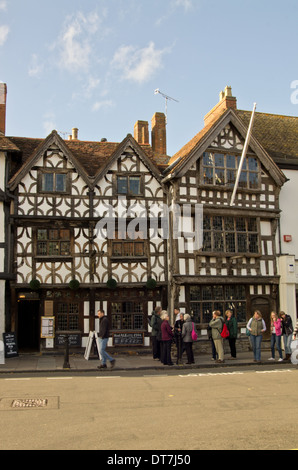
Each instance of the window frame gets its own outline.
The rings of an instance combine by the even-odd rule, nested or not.
[[[124,196],[132,198],[144,197],[145,188],[144,183],[144,177],[141,173],[131,174],[127,175],[127,173],[118,173],[114,175],[114,194],[118,196]],[[131,188],[130,181],[130,180],[134,178],[139,178],[139,193],[134,193]],[[126,178],[127,183],[126,185],[127,189],[124,193],[119,191],[118,179],[121,178]]]
[[[55,301],[55,329],[56,333],[66,332],[81,332],[82,329],[80,324],[81,322],[81,312],[82,308],[80,300],[71,300],[59,299],[59,301]],[[71,317],[75,317],[76,319],[75,327],[71,327]],[[65,312],[60,311],[61,305],[67,306],[67,311]],[[77,306],[77,312],[70,312],[71,306]],[[66,319],[66,324],[64,323],[65,328],[60,328],[62,319]]]
[[[208,150],[203,153],[201,164],[201,176],[200,180],[202,185],[206,186],[210,186],[218,188],[233,188],[236,181],[237,174],[241,158],[240,154],[232,152],[224,152],[212,150]],[[239,181],[239,189],[246,190],[261,190],[261,168],[260,163],[257,157],[253,155],[246,155],[242,168]],[[253,160],[256,164],[256,168],[252,168]],[[209,164],[207,164],[206,159],[209,154]],[[234,159],[234,166],[232,163],[231,159]],[[257,184],[253,184],[253,181],[257,181]],[[222,177],[224,182],[220,182]]]
[[[70,259],[73,255],[73,231],[69,228],[37,227],[35,230],[35,258],[48,258],[46,259],[60,258],[58,259],[65,258]],[[63,243],[68,243],[69,249],[67,252],[61,252]],[[54,244],[59,245],[59,250],[55,253],[51,252],[53,248],[49,248]],[[46,253],[39,249],[39,244],[44,243],[46,247]],[[42,231],[46,232],[46,238],[39,238],[39,232]],[[68,232],[69,234],[68,238],[61,236],[61,232]],[[58,232],[59,237],[54,237],[54,234],[50,232]]]
[[[122,300],[118,301],[112,301],[110,304],[111,326],[111,331],[136,331],[138,332],[145,331],[146,316],[146,312],[144,302],[140,300],[139,301],[133,300],[127,300],[125,301]],[[133,304],[133,309],[127,311],[127,307],[129,304]],[[114,307],[118,305],[119,310],[114,310]],[[137,306],[142,308],[138,311]],[[136,326],[138,322],[139,322],[139,326]],[[140,318],[142,319],[140,324]]]
[[[187,286],[187,303],[193,319],[197,324],[208,324],[212,318],[212,312],[215,310],[219,310],[223,314],[227,309],[231,309],[239,323],[246,322],[246,313],[248,306],[248,297],[247,286],[243,284],[234,285],[232,284],[223,285],[211,284],[206,285],[203,284],[199,285],[191,285]],[[196,299],[192,297],[192,289],[195,289],[200,293]]]
[[[250,257],[259,255],[261,249],[260,230],[260,223],[258,217],[246,217],[229,215],[205,214],[203,217],[203,239],[202,254],[224,254],[227,256],[241,255]],[[235,250],[230,250],[233,240],[234,240]],[[241,249],[241,247],[246,247],[246,249]],[[255,249],[250,249],[253,245]]]
[[[142,260],[147,259],[147,251],[146,238],[140,238],[140,237],[133,239],[129,238],[128,233],[125,233],[125,237],[121,238],[122,234],[117,230],[115,230],[114,237],[110,242],[110,253],[112,259],[122,259],[127,260],[131,259],[136,260]],[[139,249],[142,244],[142,254],[137,254],[137,248]],[[118,253],[114,251],[114,247],[118,245],[119,249]]]
[[[60,194],[70,194],[70,183],[69,172],[64,170],[54,169],[41,169],[38,174],[38,192],[42,194],[53,194],[51,195]],[[53,189],[46,189],[44,186],[44,177],[47,175],[52,175],[53,177]],[[63,190],[57,188],[57,177],[62,175],[65,176],[65,180],[64,185],[65,189]]]

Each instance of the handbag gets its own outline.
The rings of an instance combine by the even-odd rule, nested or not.
[[[194,323],[192,323],[192,329],[191,336],[193,341],[196,341],[198,338],[198,336],[194,328]]]
[[[229,331],[226,324],[224,322],[223,327],[221,334],[221,337],[224,338],[228,338],[229,336]]]

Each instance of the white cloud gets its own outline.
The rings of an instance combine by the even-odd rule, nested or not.
[[[60,67],[68,70],[72,72],[89,69],[92,47],[92,43],[91,39],[98,29],[100,20],[96,12],[85,15],[79,11],[78,13],[67,18],[64,24],[63,30],[57,42],[54,46],[55,50],[57,47],[60,55],[59,62]]]
[[[182,6],[186,12],[192,9],[193,5],[193,1],[191,0],[175,0],[175,6],[180,7],[178,6]]]
[[[98,101],[94,103],[92,107],[92,111],[97,111],[102,108],[110,108],[115,106],[115,103],[111,100],[104,100],[102,101]]]
[[[84,77],[84,81],[82,87],[78,90],[77,88],[76,90],[72,95],[72,99],[75,100],[84,100],[89,99],[92,97],[93,93],[98,87],[101,81],[99,78],[96,78],[91,75],[90,76]]]
[[[139,49],[133,46],[121,46],[115,53],[112,62],[112,66],[113,66],[121,71],[124,79],[131,80],[140,83],[150,80],[157,70],[163,68],[162,60],[165,53],[168,52],[168,49],[156,49],[154,42],[151,41],[147,47]]]
[[[165,22],[169,20],[173,14],[176,14],[178,9],[181,7],[183,8],[185,13],[187,13],[194,9],[194,5],[193,0],[171,0],[167,11],[164,15],[158,18],[155,22],[156,26],[160,26]]]
[[[7,1],[5,0],[0,0],[0,10],[1,10],[5,11],[7,7]]]
[[[6,43],[7,37],[8,35],[10,30],[9,26],[5,25],[1,25],[3,26],[0,26],[0,46],[4,45],[5,41]]]

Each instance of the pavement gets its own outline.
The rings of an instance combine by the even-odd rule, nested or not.
[[[217,363],[211,359],[210,355],[206,354],[195,355],[195,364],[190,365],[186,364],[187,359],[184,355],[182,359],[183,364],[175,365],[176,360],[173,356],[174,366],[166,366],[162,364],[158,360],[154,360],[151,353],[137,353],[133,351],[123,352],[116,352],[108,351],[116,361],[113,371],[150,370],[154,370],[159,371],[163,370],[167,371],[175,369],[182,370],[187,369],[191,370],[194,369],[215,368],[219,369],[243,366],[257,366],[262,365],[278,367],[284,365],[297,368],[297,366],[288,361],[278,362],[278,360],[272,361],[268,361],[270,354],[269,350],[262,352],[262,360],[261,364],[256,364],[253,360],[253,353],[249,351],[245,352],[239,352],[236,359],[229,359],[228,353],[225,357],[225,362],[220,364]],[[86,360],[83,353],[70,353],[67,362],[63,354],[21,353],[17,357],[5,358],[5,364],[0,364],[0,374],[18,373],[49,372],[96,372],[105,374],[111,371],[110,364],[107,362],[107,368],[99,371],[97,368],[101,363],[98,358],[94,356]]]

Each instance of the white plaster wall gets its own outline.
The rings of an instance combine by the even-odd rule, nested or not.
[[[281,244],[282,254],[289,254],[294,255],[297,260],[298,258],[298,221],[297,200],[298,192],[297,194],[298,182],[298,171],[292,170],[283,170],[284,173],[289,180],[281,189],[280,197],[281,219],[280,217],[281,239]],[[288,243],[284,242],[284,235],[292,235],[292,241]]]
[[[285,255],[278,258],[278,272],[280,276],[279,297],[280,295],[280,310],[291,316],[293,323],[295,324],[297,315],[296,310],[296,292],[297,278],[295,264],[295,258],[296,257],[292,256]]]

